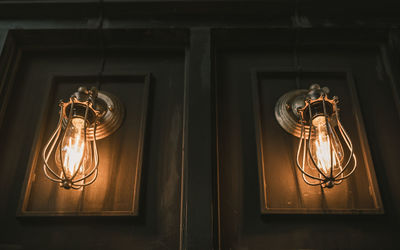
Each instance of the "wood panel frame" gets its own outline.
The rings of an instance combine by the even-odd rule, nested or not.
[[[185,54],[184,76],[183,109],[182,153],[181,178],[179,185],[180,192],[179,227],[179,249],[196,247],[211,248],[217,239],[214,235],[214,230],[212,226],[213,211],[209,209],[213,202],[212,170],[211,166],[206,168],[202,167],[192,171],[193,167],[189,167],[196,162],[201,165],[205,159],[212,159],[211,151],[205,150],[198,150],[199,147],[208,148],[213,136],[204,131],[205,126],[193,126],[196,120],[207,118],[202,122],[211,124],[211,108],[205,112],[205,105],[212,105],[212,92],[211,87],[205,88],[200,82],[211,85],[211,60],[210,56],[211,48],[211,28],[193,28],[185,26],[175,26],[159,24],[143,25],[132,25],[110,23],[104,30],[106,46],[115,49],[145,48],[183,50]],[[10,43],[20,57],[25,51],[36,50],[69,49],[73,48],[94,50],[98,45],[98,31],[94,29],[96,23],[100,18],[98,11],[99,6],[94,3],[93,19],[63,21],[42,22],[38,25],[31,25],[3,26],[4,22],[0,22],[0,26],[6,29],[0,29],[0,59],[6,58],[3,56],[10,51]],[[5,88],[0,89],[1,112],[7,112],[6,104],[10,103],[8,99],[3,99],[3,95],[10,96],[13,86],[13,81],[7,81],[6,86],[9,91],[5,91]],[[28,217],[36,217],[40,219],[44,217],[49,217],[51,221],[61,217],[57,216],[36,215],[32,216],[21,216],[17,211],[17,216],[24,220]],[[18,68],[17,57],[13,56],[13,71],[7,70],[6,74],[15,73]],[[189,97],[196,96],[201,92],[207,99],[195,100]],[[188,197],[195,197],[201,190],[205,195],[188,201]],[[192,181],[198,179],[199,173],[206,182]],[[202,69],[207,69],[205,78],[198,77],[206,72]],[[136,220],[142,221],[142,211]],[[207,39],[203,39],[203,34],[208,34]],[[76,4],[80,10],[81,4]],[[196,43],[196,47],[189,44]],[[188,160],[190,151],[190,158],[195,160]],[[188,147],[189,141],[192,146]],[[2,123],[0,119],[0,129]],[[209,140],[204,140],[205,136]]]
[[[15,30],[0,29],[0,129],[3,122],[3,118],[7,111],[7,105],[11,102],[9,98],[13,90],[14,83],[22,54],[33,50],[37,50],[78,49],[99,50],[99,35],[98,31],[89,29],[78,30],[74,29],[63,29]],[[144,28],[137,28],[128,30],[114,29],[110,29],[103,31],[107,36],[105,38],[108,47],[116,49],[149,48],[160,49],[185,49],[188,43],[187,39],[188,29]],[[38,157],[38,149],[35,148],[43,135],[39,127],[35,136],[28,167],[22,189],[21,196],[16,213],[17,217],[89,216],[137,216],[139,212],[140,175],[142,174],[138,171],[135,177],[137,179],[134,192],[138,194],[134,196],[132,207],[130,211],[114,212],[95,212],[85,213],[58,211],[34,212],[26,211],[26,203],[31,181],[33,168],[32,164]],[[104,78],[111,77],[117,78],[142,77],[145,81],[145,88],[146,104],[142,106],[147,110],[151,80],[151,73],[145,72],[137,72],[117,71],[117,73],[103,74]],[[98,76],[92,75],[65,75],[64,73],[50,72],[48,77],[51,84],[60,79],[74,78],[81,79],[94,79]],[[141,120],[140,145],[139,149],[140,153],[137,164],[141,166],[143,156],[143,148],[147,115],[148,114],[144,114]],[[41,109],[41,114],[47,111],[48,107]],[[136,39],[139,36],[144,39]],[[48,97],[49,92],[44,95]],[[47,88],[50,92],[51,87]]]
[[[140,126],[138,145],[138,150],[135,176],[133,176],[134,186],[134,190],[132,190],[133,202],[131,205],[131,209],[126,211],[101,211],[97,212],[83,211],[62,211],[58,210],[40,211],[32,211],[26,210],[31,192],[32,182],[37,168],[42,166],[38,166],[38,159],[42,150],[42,145],[47,138],[44,138],[44,122],[48,120],[46,117],[50,108],[56,108],[51,106],[51,93],[57,83],[61,81],[88,83],[95,83],[97,76],[93,75],[63,75],[51,74],[49,82],[50,86],[47,87],[48,92],[44,95],[46,99],[45,104],[41,112],[40,123],[37,127],[34,141],[31,151],[29,163],[22,190],[20,203],[17,215],[21,217],[38,216],[137,216],[139,212],[139,200],[141,177],[143,150],[145,136],[146,124],[148,109],[150,81],[151,76],[150,73],[133,73],[129,75],[111,74],[107,74],[103,76],[103,79],[117,79],[126,81],[135,78],[139,78],[143,80],[144,87],[143,91],[142,112],[141,118],[139,122]],[[129,167],[127,164],[123,167]],[[129,107],[125,107],[125,109],[129,109]]]
[[[21,50],[16,44],[14,37],[10,36],[8,30],[0,30],[0,128],[1,128],[8,103],[10,94],[14,83],[16,73],[19,63],[21,56]]]
[[[12,4],[12,12],[9,11],[10,8],[1,8],[3,13],[12,13],[9,15],[16,19],[6,19],[1,22],[2,27],[13,29],[24,29],[28,34],[29,30],[38,29],[92,29],[97,18],[97,3],[92,2],[93,8],[89,13],[80,11],[78,17],[86,17],[81,19],[74,16],[72,20],[59,19],[59,13],[65,12],[65,8],[61,8],[56,4],[50,3],[53,7],[49,9],[47,3],[30,1],[33,7],[38,7],[39,12],[32,12],[34,16],[31,20],[27,20],[23,10],[21,13],[21,3],[10,3],[2,4],[0,6]],[[200,187],[196,187],[197,183],[193,184],[190,180],[196,178],[192,173],[191,178],[185,178],[182,182],[182,190],[183,195],[181,207],[182,220],[181,227],[181,233],[185,234],[181,242],[180,249],[184,249],[189,246],[198,246],[201,244],[205,245],[211,242],[211,239],[215,233],[211,227],[208,227],[207,238],[203,237],[196,228],[197,224],[209,226],[209,222],[203,217],[209,207],[214,204],[212,200],[208,198],[204,199],[194,199],[188,203],[187,198],[197,190],[204,188],[211,193],[211,188],[204,185]],[[116,21],[111,18],[107,24],[108,28],[122,28],[131,27],[128,29],[135,29],[142,26],[151,29],[163,27],[165,28],[176,27],[184,27],[200,25],[199,21],[193,22],[193,18],[188,16],[182,20],[171,22],[165,20],[158,22],[154,22],[132,19],[130,18],[135,15],[126,15],[127,20],[112,22]],[[190,120],[195,120],[199,115],[188,111],[193,111],[194,107],[204,106],[201,110],[205,112],[209,112],[208,107],[202,105],[210,101],[204,100],[199,103],[194,103],[189,105],[190,96],[197,96],[201,94],[197,90],[201,87],[189,87],[190,83],[197,83],[200,81],[198,76],[199,72],[195,67],[200,66],[196,58],[187,56],[188,68],[186,72],[189,77],[185,81],[186,90],[185,95],[185,113],[192,113]],[[242,22],[238,22],[232,23],[231,20],[222,22],[216,22],[206,23],[211,27],[246,27],[252,29],[255,27],[269,27],[276,28],[278,25],[270,25],[273,19],[269,20],[270,16],[266,15],[264,10],[269,8],[260,8],[256,5],[255,10],[262,10],[260,15],[263,19],[254,20],[250,23]],[[195,54],[201,54],[203,58],[208,59],[208,55],[203,55],[202,50],[208,44],[209,46],[209,41],[205,42],[201,41],[200,44],[204,45],[197,48],[194,47],[190,49]],[[278,27],[286,27],[292,30],[292,24],[291,19],[292,11],[289,12],[287,23]],[[202,13],[208,14],[209,10],[209,3],[204,3],[205,8],[202,8]],[[187,163],[182,169],[182,173],[187,174],[191,164]],[[116,5],[120,4],[119,8],[114,12],[119,14],[119,10],[127,10],[126,6],[116,2]],[[198,128],[191,129],[190,135],[202,131],[199,123]],[[78,3],[70,4],[77,7],[73,10],[82,10],[82,4]],[[195,205],[191,207],[187,208],[190,202],[192,202],[206,209],[198,209]],[[337,13],[342,13],[344,5],[340,4],[336,9]],[[189,132],[185,129],[185,141],[195,141],[192,139],[188,139]],[[347,16],[354,19],[354,12],[347,10]],[[207,173],[205,173],[205,180],[210,181],[212,176]],[[182,158],[188,161],[187,153],[182,152]],[[228,1],[220,5],[225,6],[231,6],[232,3]],[[53,20],[42,20],[43,17],[58,18]],[[379,27],[386,29],[386,23],[380,23]],[[200,151],[197,153],[199,160],[202,154],[208,154]],[[69,19],[72,12],[73,16],[76,12],[67,11]],[[209,124],[210,118],[202,122],[202,124]],[[0,32],[0,51],[2,51],[1,36],[1,29]],[[169,2],[167,5],[175,6],[176,2]],[[144,4],[140,2],[131,4],[134,6]],[[200,140],[198,143],[203,145],[208,143]],[[187,116],[185,120],[186,127],[189,124]],[[327,6],[321,5],[320,9],[325,10]],[[164,8],[164,11],[169,12],[172,8]],[[210,66],[211,62],[207,61],[204,66]],[[205,172],[210,170],[206,167],[205,170],[196,170]],[[188,0],[187,6],[194,6]],[[212,96],[212,90],[208,92],[208,96]],[[355,24],[348,21],[347,26]],[[2,88],[1,94],[7,93]],[[195,34],[193,40],[200,36]],[[175,15],[164,15],[172,18]],[[3,105],[0,107],[5,111],[5,106]],[[196,4],[192,9],[198,9]],[[87,15],[90,15],[90,19],[86,19]],[[183,21],[191,22],[189,25]],[[309,4],[308,8],[314,9]],[[251,16],[254,11],[249,11]],[[153,2],[147,5],[153,6]],[[221,19],[218,11],[218,19]],[[215,220],[219,220],[219,217],[215,217]],[[246,35],[241,36],[248,39]],[[364,27],[363,24],[357,27]],[[207,135],[208,139],[212,135]],[[213,31],[209,28],[208,32]],[[9,83],[8,87],[13,86]],[[200,213],[198,210],[205,211]],[[225,10],[230,8],[221,8]],[[130,8],[133,10],[138,8]],[[244,18],[248,19],[248,15]],[[334,26],[338,26],[337,22]],[[62,6],[66,3],[61,3]],[[240,10],[243,8],[240,5]],[[344,24],[339,23],[339,26]],[[205,25],[201,24],[202,28]],[[367,24],[368,27],[372,24]],[[215,184],[218,185],[218,180]],[[288,4],[289,7],[293,5]],[[195,151],[197,147],[192,150]],[[319,13],[317,10],[315,13]]]
[[[351,101],[355,114],[355,119],[360,141],[362,152],[362,156],[365,164],[368,180],[368,185],[375,207],[372,209],[359,208],[353,209],[330,209],[322,208],[312,209],[304,207],[302,208],[276,208],[270,207],[267,201],[268,192],[266,191],[269,184],[266,180],[265,168],[275,166],[265,166],[264,162],[263,147],[263,142],[260,109],[259,78],[259,74],[267,74],[271,75],[284,74],[296,75],[300,73],[292,69],[278,68],[280,69],[252,69],[252,86],[253,100],[254,120],[256,137],[260,190],[260,202],[262,214],[384,214],[383,205],[381,199],[371,155],[364,124],[360,108],[353,76],[351,70],[347,69],[302,69],[302,73],[313,74],[319,74],[324,73],[341,75],[346,81],[350,91]],[[275,117],[271,118],[270,122],[275,122]]]

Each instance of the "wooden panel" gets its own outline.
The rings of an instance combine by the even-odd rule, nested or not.
[[[378,186],[362,119],[351,73],[345,71],[303,70],[300,75],[290,70],[258,70],[253,73],[253,90],[258,158],[260,185],[261,213],[286,213],[290,214],[303,213],[382,213],[383,211]],[[339,96],[339,104],[341,119],[352,140],[354,147],[354,152],[357,158],[357,168],[351,177],[343,181],[343,183],[330,189],[307,185],[303,180],[300,173],[295,164],[296,151],[299,139],[286,132],[280,127],[275,118],[274,111],[275,104],[280,97],[287,92],[298,88],[307,89],[312,83],[318,83],[322,86],[327,86],[331,90],[330,94]],[[296,86],[295,77],[301,77],[302,82],[301,86]]]
[[[81,216],[73,218],[73,212],[66,216],[50,216],[44,215],[16,217],[25,175],[32,160],[30,156],[40,136],[36,138],[43,124],[53,129],[56,121],[50,116],[57,117],[57,109],[52,109],[52,102],[60,98],[67,98],[82,82],[89,84],[98,73],[101,63],[100,54],[95,45],[86,40],[93,32],[84,30],[65,32],[62,36],[50,30],[43,31],[16,32],[32,38],[32,44],[26,36],[18,37],[12,31],[8,36],[13,35],[14,44],[21,52],[20,62],[16,68],[14,87],[11,89],[0,135],[2,142],[6,147],[0,146],[0,218],[6,231],[0,241],[0,248],[10,245],[30,249],[80,248],[107,249],[130,249],[133,245],[139,249],[178,249],[180,245],[181,231],[182,138],[185,62],[185,42],[179,39],[186,36],[180,32],[170,29],[165,33],[176,34],[177,44],[167,36],[163,47],[163,32],[136,32],[136,44],[113,47],[112,36],[107,44],[105,71],[105,81],[100,88],[121,97],[127,109],[141,102],[140,98],[144,84],[145,72],[151,72],[151,82],[149,90],[149,101],[145,140],[143,140],[143,169],[142,167],[138,212],[137,216],[101,216]],[[120,163],[137,160],[134,150],[137,144],[137,136],[129,133],[130,127],[137,129],[139,116],[127,116],[121,128],[111,137],[99,141],[99,150],[107,151],[105,160],[100,159],[101,164],[114,164],[118,166],[119,156],[125,157]],[[104,198],[104,210],[124,210],[134,202],[131,195],[134,183],[117,168],[111,168],[104,181],[117,184],[109,190],[101,191],[104,197],[97,199],[92,191],[85,193],[86,198],[99,203],[90,203],[85,209],[94,213]],[[45,47],[40,41],[44,36],[53,38],[54,44]],[[61,41],[68,36],[77,38],[72,45]],[[30,208],[46,208],[35,201],[30,203]],[[49,182],[48,185],[58,192],[57,185]],[[27,39],[29,46],[24,47],[25,42],[19,38]],[[43,114],[50,121],[42,121]],[[55,88],[49,89],[52,81]],[[129,174],[136,170],[131,167]],[[40,192],[48,192],[40,189],[36,195]],[[135,161],[129,166],[136,166]]]
[[[379,42],[382,37],[378,33],[349,30],[311,29],[301,30],[298,47],[294,47],[295,31],[276,29],[271,30],[255,29],[224,29],[216,32],[216,86],[218,158],[219,226],[221,249],[347,249],[390,248],[395,245],[398,232],[391,229],[398,224],[400,194],[397,187],[399,176],[399,163],[400,134],[398,129],[400,122],[387,72],[381,57]],[[330,86],[333,94],[338,94],[343,105],[342,111],[347,112],[344,107],[352,106],[347,77],[343,69],[352,71],[356,93],[365,126],[365,134],[368,139],[379,188],[386,214],[328,214],[324,213],[316,214],[271,214],[262,214],[260,210],[261,206],[259,178],[253,97],[252,79],[253,71],[260,71],[259,78],[265,100],[264,105],[274,105],[277,99],[288,90],[297,87],[293,71],[312,69],[315,73],[302,74],[299,80],[300,87],[307,88],[312,81]],[[294,137],[286,134],[275,121],[272,106],[268,111],[262,111],[271,118],[264,118],[276,133],[267,135],[273,138],[284,138],[277,141],[279,147],[291,147]],[[350,133],[353,140],[360,140],[356,121],[353,125],[343,120],[346,129],[356,129]],[[288,162],[292,157],[287,153],[275,161],[279,164]],[[277,69],[286,69],[286,73],[278,77],[268,73]],[[295,169],[290,169],[292,178],[277,178],[295,184]],[[282,190],[282,196],[288,195],[287,190]],[[367,202],[362,205],[367,208],[372,204]],[[361,190],[356,182],[349,182],[357,185],[357,192]],[[338,69],[340,74],[330,74]],[[326,73],[316,75],[317,71]],[[366,159],[362,154],[358,157]],[[280,190],[272,190],[277,194]],[[277,197],[284,201],[285,197]]]
[[[191,30],[191,37],[190,62],[188,66],[188,80],[189,84],[185,93],[188,98],[186,101],[186,111],[187,119],[185,119],[185,171],[184,175],[185,187],[184,191],[185,203],[184,217],[185,221],[185,232],[184,236],[183,249],[212,249],[213,245],[213,211],[212,207],[213,201],[213,175],[214,157],[212,127],[212,112],[211,101],[212,97],[211,80],[211,64],[210,60],[211,46],[210,30],[206,28],[195,28]]]
[[[32,151],[30,167],[25,182],[26,189],[22,196],[20,215],[24,216],[45,215],[138,215],[139,192],[142,163],[143,143],[147,112],[148,94],[150,79],[148,74],[141,75],[109,75],[103,77],[101,87],[96,82],[96,76],[54,76],[49,81],[47,92],[47,103],[38,125],[37,140]],[[99,175],[94,183],[79,190],[65,190],[55,183],[48,180],[43,171],[43,160],[41,156],[44,147],[54,130],[58,121],[58,100],[68,100],[69,96],[76,91],[79,86],[98,86],[99,90],[103,90],[111,93],[121,100],[126,111],[123,124],[115,133],[103,139],[98,141],[99,155]]]
[[[4,117],[5,111],[7,106],[10,93],[14,82],[16,70],[17,69],[20,57],[20,50],[15,46],[15,42],[12,36],[7,35],[9,34],[8,30],[0,30],[0,129]]]

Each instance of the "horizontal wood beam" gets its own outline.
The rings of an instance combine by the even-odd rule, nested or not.
[[[150,1],[136,0],[110,0],[60,1],[56,0],[50,1],[0,1],[0,16],[2,20],[30,20],[34,19],[41,20],[52,19],[61,20],[86,19],[99,16],[100,11],[104,8],[104,17],[110,20],[150,20],[154,22],[166,21],[174,23],[184,22],[221,23],[231,23],[239,25],[243,24],[268,23],[290,24],[303,20],[308,25],[320,25],[331,26],[337,24],[346,23],[363,25],[359,23],[360,17],[363,21],[365,26],[369,20],[373,20],[375,24],[399,23],[400,18],[397,6],[398,1],[393,0],[355,1],[336,0],[328,3],[315,0],[301,0],[297,1],[289,0],[254,0],[248,1],[242,0],[236,1],[230,0],[200,1],[186,0],[170,1],[154,0]],[[296,12],[299,19],[293,18]]]

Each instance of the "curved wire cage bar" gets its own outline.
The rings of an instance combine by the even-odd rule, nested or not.
[[[285,130],[300,138],[296,156],[296,166],[301,172],[302,177],[305,183],[314,186],[320,185],[324,187],[332,188],[335,185],[341,184],[343,180],[353,174],[357,166],[357,159],[354,153],[354,147],[348,134],[341,123],[339,116],[339,110],[337,106],[339,100],[336,96],[331,99],[328,98],[329,89],[325,87],[321,89],[318,84],[313,84],[308,91],[304,90],[296,92],[302,94],[296,96],[299,98],[293,98],[297,108],[291,113],[284,111],[286,116],[290,115],[298,119],[297,127],[300,127],[300,135],[296,130],[290,131],[288,127],[296,127],[292,124],[281,123],[282,119],[276,119]],[[322,170],[318,160],[311,152],[312,143],[316,141],[316,127],[312,121],[317,117],[323,120],[323,124],[326,128],[327,134],[327,143],[329,150],[327,158],[325,158],[330,160],[327,164],[327,169]],[[341,160],[338,153],[334,151],[335,143],[339,143],[340,147],[343,151]],[[276,106],[276,115],[278,114],[277,110],[282,114],[282,105],[289,105],[285,103]],[[290,92],[282,97],[287,96]]]
[[[42,157],[44,162],[43,169],[46,177],[52,181],[60,184],[60,186],[66,189],[78,189],[91,184],[97,179],[98,173],[99,157],[97,147],[97,135],[100,135],[100,139],[103,138],[116,131],[122,122],[124,112],[121,104],[118,99],[110,94],[104,92],[100,92],[94,87],[88,90],[84,87],[80,87],[70,98],[68,102],[60,101],[59,121],[55,130],[46,144],[43,150]],[[69,139],[67,133],[72,128],[75,117],[81,121],[80,130],[83,123],[83,136],[81,132],[79,138],[82,146],[78,148],[78,161],[75,160],[73,167],[71,169],[71,163],[68,167],[68,161],[64,162],[63,156],[72,158],[62,145]],[[98,131],[99,125],[101,129]]]

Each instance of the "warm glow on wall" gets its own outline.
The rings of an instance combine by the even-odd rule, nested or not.
[[[310,185],[321,185],[329,188],[339,184],[353,173],[357,165],[356,157],[353,150],[353,146],[350,138],[340,122],[337,105],[338,101],[338,97],[328,98],[329,89],[325,87],[321,88],[316,83],[307,90],[296,90],[285,94],[279,99],[275,108],[275,116],[280,125],[288,132],[300,138],[296,158],[296,164],[302,173],[302,176],[305,182]]]
[[[64,103],[60,100],[60,118],[56,129],[43,150],[44,170],[46,177],[55,182],[57,182],[66,189],[77,189],[90,184],[96,180],[98,173],[99,156],[98,154],[96,140],[104,138],[114,132],[121,124],[123,116],[123,109],[121,103],[115,97],[108,93],[99,91],[95,88],[88,90],[81,86],[78,91],[71,96],[69,102]]]

